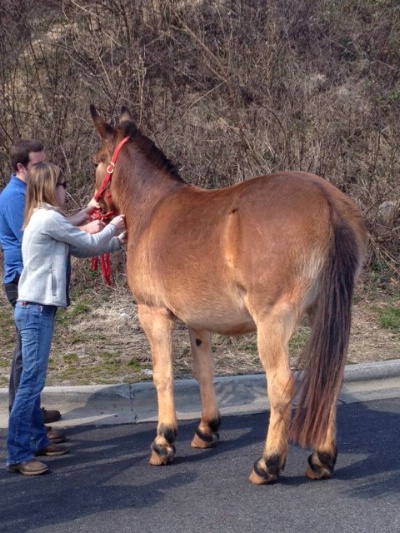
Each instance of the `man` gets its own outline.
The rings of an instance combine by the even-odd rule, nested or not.
[[[4,262],[4,284],[6,295],[13,308],[18,298],[18,281],[23,268],[21,251],[22,235],[22,228],[24,217],[26,189],[29,170],[38,164],[46,161],[46,157],[43,144],[36,140],[19,140],[10,149],[10,161],[13,172],[9,182],[0,195],[0,244],[3,250]],[[11,409],[20,380],[22,369],[21,339],[17,332],[11,367],[9,387],[9,405]],[[74,225],[84,224],[94,207],[93,200],[89,206],[70,218]],[[42,408],[44,423],[49,424],[62,418],[59,410],[47,410]],[[61,432],[48,428],[48,437],[54,443],[64,442],[65,438]],[[104,226],[100,221],[95,221],[82,228],[91,233],[96,233]]]

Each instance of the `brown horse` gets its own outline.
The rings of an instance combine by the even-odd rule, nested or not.
[[[332,477],[336,458],[336,405],[341,386],[350,332],[353,287],[365,254],[367,233],[359,211],[346,196],[324,179],[305,172],[284,172],[254,178],[224,189],[206,190],[185,182],[160,150],[136,128],[127,109],[122,108],[119,126],[114,129],[101,118],[93,105],[90,113],[104,145],[95,157],[97,188],[101,185],[109,162],[120,140],[129,137],[118,156],[110,188],[112,199],[118,211],[125,214],[128,233],[127,256],[127,275],[130,288],[137,302],[139,319],[150,343],[158,402],[158,421],[157,434],[151,446],[150,464],[157,465],[170,463],[174,459],[177,421],[174,403],[172,349],[171,336],[176,318],[188,325],[194,364],[194,374],[199,383],[202,408],[201,419],[192,442],[194,448],[212,447],[219,439],[218,431],[221,421],[214,390],[211,333],[235,335],[256,331],[259,355],[266,373],[271,410],[268,431],[263,454],[254,464],[249,480],[257,484],[274,482],[285,465],[289,438],[313,449],[306,474],[312,480]],[[304,376],[301,383],[297,408],[291,424],[291,404],[296,391],[289,364],[288,342],[304,314],[310,317],[312,329],[303,357]]]

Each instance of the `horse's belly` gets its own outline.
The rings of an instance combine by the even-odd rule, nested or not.
[[[239,335],[249,333],[256,330],[256,326],[250,315],[245,311],[240,312],[237,310],[231,309],[211,308],[204,309],[194,309],[190,312],[178,312],[174,314],[187,325],[195,329],[204,330],[224,335]]]
[[[240,335],[250,333],[256,330],[255,322],[251,321],[247,322],[232,324],[213,324],[215,325],[210,324],[209,327],[205,327],[204,329],[218,334],[231,336],[236,335]]]

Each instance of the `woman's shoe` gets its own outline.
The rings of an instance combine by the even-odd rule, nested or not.
[[[31,459],[31,460],[15,464],[8,465],[8,472],[20,473],[27,476],[34,476],[44,474],[49,472],[49,469],[47,465],[35,459]]]

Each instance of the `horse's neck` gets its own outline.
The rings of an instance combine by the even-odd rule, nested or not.
[[[133,175],[122,176],[116,185],[116,199],[118,203],[120,212],[125,214],[128,223],[132,221],[135,228],[135,232],[141,233],[142,228],[146,227],[158,205],[162,202],[166,200],[180,188],[188,184],[178,181],[161,170],[155,170],[152,174],[137,172]]]

